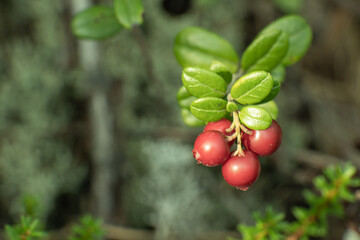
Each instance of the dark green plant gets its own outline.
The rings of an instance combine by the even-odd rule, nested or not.
[[[46,233],[39,228],[39,223],[38,219],[35,219],[29,216],[21,216],[20,221],[20,223],[10,226],[12,225],[6,225],[5,227],[6,235],[8,240],[38,240],[43,239],[46,235]]]
[[[72,227],[72,232],[69,238],[69,240],[100,240],[104,238],[105,234],[104,230],[102,228],[102,222],[98,219],[95,218],[90,215],[84,215],[80,220],[80,222]]]
[[[344,216],[343,201],[355,202],[355,195],[350,188],[360,187],[360,178],[356,176],[357,168],[350,163],[348,163],[343,166],[339,165],[331,166],[327,167],[320,176],[314,178],[313,183],[315,187],[315,191],[308,189],[303,190],[303,195],[307,203],[308,207],[294,207],[292,210],[296,220],[292,222],[285,221],[285,214],[276,212],[271,208],[267,208],[264,217],[257,213],[254,214],[255,226],[248,226],[243,224],[239,224],[238,229],[241,233],[244,240],[272,240],[285,239],[289,240],[306,239],[310,237],[324,237],[328,231],[327,217],[330,215],[340,218]]]

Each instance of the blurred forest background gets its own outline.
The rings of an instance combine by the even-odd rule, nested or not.
[[[127,233],[162,239],[195,239],[195,235],[208,239],[221,239],[236,234],[236,226],[239,222],[251,224],[253,211],[262,211],[269,205],[287,213],[287,219],[292,220],[290,209],[296,205],[304,205],[301,190],[312,186],[312,180],[328,164],[349,161],[360,167],[360,0],[144,0],[145,13],[143,25],[133,31],[124,31],[115,37],[101,42],[78,40],[71,34],[70,23],[75,13],[93,4],[111,4],[111,1],[64,0],[60,1],[38,0],[29,1],[15,0],[1,0],[0,5],[0,226],[15,222],[26,209],[44,221],[48,230],[60,231],[84,213],[92,213],[108,224],[141,230]],[[313,42],[311,48],[301,61],[288,69],[286,78],[277,100],[280,110],[278,121],[282,127],[284,136],[282,145],[277,153],[270,157],[261,159],[262,173],[256,184],[247,192],[238,191],[226,184],[218,168],[207,168],[196,165],[191,153],[193,142],[202,129],[186,127],[182,122],[175,95],[181,84],[181,68],[177,63],[172,50],[174,38],[179,31],[188,26],[200,26],[216,33],[230,41],[240,54],[261,29],[275,19],[289,13],[298,13],[306,19],[313,29]],[[330,219],[330,231],[326,239],[340,239],[350,223],[360,226],[360,207],[358,202],[346,205],[346,220]]]

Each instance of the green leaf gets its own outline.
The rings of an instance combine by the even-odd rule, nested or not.
[[[197,27],[189,27],[179,32],[175,39],[174,52],[176,58],[178,62],[183,68],[191,66],[198,66],[204,68],[209,69],[213,61],[216,60],[221,62],[229,68],[232,73],[236,72],[238,65],[238,57],[233,47],[228,41],[221,37],[213,33]]]
[[[253,72],[243,76],[239,79],[235,83],[231,89],[231,97],[241,104],[245,105],[246,104],[253,104],[261,102],[270,92],[273,86],[273,80],[270,74],[264,71],[256,71],[258,72]]]
[[[138,24],[140,25],[143,21],[142,15],[144,11],[143,5],[141,0],[114,0],[114,8],[117,20],[121,24],[126,28],[130,29],[133,25]]]
[[[239,117],[242,123],[247,127],[254,130],[262,130],[266,129],[270,126],[272,122],[272,118],[270,114],[264,109],[260,107],[251,105],[250,106],[246,106],[242,108],[240,112]]]
[[[354,202],[356,198],[355,199],[355,194],[350,192],[345,186],[339,189],[339,196],[340,198],[350,202]]]
[[[185,87],[190,94],[194,96],[199,98],[204,97],[218,97],[220,98],[224,96],[226,92],[226,83],[223,78],[215,73],[208,70],[203,69],[194,67],[188,67],[183,70],[182,77],[182,81]]]
[[[207,122],[211,122],[220,120],[220,119],[225,117],[228,113],[226,109],[227,101],[219,98],[211,97],[207,97],[205,98],[201,98],[196,100],[191,104],[190,109],[194,116],[203,121]]]
[[[179,104],[181,108],[185,108],[190,109],[190,106],[193,101],[197,99],[197,98],[193,96],[188,92],[184,86],[181,86],[177,93],[177,99]]]
[[[213,62],[210,67],[210,70],[214,72],[220,76],[225,80],[225,82],[229,84],[231,82],[232,78],[232,74],[230,70],[227,66],[222,63],[218,61],[213,61]]]
[[[265,103],[270,101],[274,99],[278,94],[280,90],[281,86],[281,84],[279,82],[275,81],[272,82],[274,83],[272,88],[270,92],[261,102],[261,103]]]
[[[283,31],[274,29],[273,31],[266,32],[258,37],[248,46],[243,55],[242,60],[242,68],[250,72],[260,70],[269,71],[276,67],[277,65],[281,63],[288,49],[288,38],[287,34]]]
[[[305,20],[305,19],[300,16],[296,15],[287,15],[277,20],[270,24],[264,29],[259,33],[258,37],[260,37],[264,34],[268,34],[274,30],[280,30],[284,31],[288,35],[289,41],[289,48],[287,53],[285,57],[282,62],[285,66],[291,65],[295,63],[300,59],[301,59],[308,49],[311,43],[312,39],[312,32],[310,27]]]
[[[286,70],[285,72],[285,67],[283,65],[279,64],[278,66],[272,69],[270,73],[273,78],[273,80],[279,82],[281,85],[284,82],[285,78]]]
[[[226,107],[226,108],[229,113],[239,110],[239,109],[238,105],[234,102],[232,101],[228,101]]]
[[[78,13],[72,20],[71,25],[72,31],[76,37],[80,38],[91,39],[105,39],[113,36],[119,32],[123,28],[118,22],[115,16],[113,8],[105,6],[99,6],[95,6],[84,10]]]
[[[272,119],[276,120],[278,115],[279,110],[277,105],[275,101],[271,101],[261,104],[257,104],[256,106],[263,108],[265,110],[271,115]]]
[[[187,108],[182,108],[181,111],[181,115],[184,123],[188,126],[193,127],[197,127],[205,125],[205,122],[201,120],[200,120],[193,115],[190,111],[191,110],[185,109]]]
[[[304,1],[302,0],[272,0],[277,7],[282,11],[286,13],[296,13],[300,11],[300,10],[303,6]]]
[[[297,220],[301,221],[307,217],[308,215],[308,210],[306,208],[300,207],[294,207],[292,210],[293,214],[296,218]]]

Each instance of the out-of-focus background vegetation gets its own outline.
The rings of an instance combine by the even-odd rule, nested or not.
[[[1,0],[0,5],[0,226],[14,222],[26,210],[43,220],[49,230],[60,231],[84,213],[90,212],[108,224],[125,227],[130,240],[132,234],[160,239],[193,239],[197,236],[218,239],[234,234],[238,222],[252,223],[252,211],[263,211],[268,204],[287,213],[287,219],[292,220],[290,209],[295,205],[303,205],[302,188],[311,187],[311,180],[328,164],[349,161],[360,167],[360,5],[358,0],[179,0],[144,0],[145,13],[143,26],[134,31],[124,31],[115,37],[101,42],[78,40],[71,33],[70,22],[76,12],[91,4],[111,4],[111,1],[64,0],[60,1],[36,0],[31,1],[13,0]],[[313,43],[305,57],[287,70],[286,80],[276,100],[280,108],[278,121],[282,127],[284,135],[282,146],[275,155],[261,159],[262,173],[256,184],[247,192],[238,191],[226,184],[219,168],[208,168],[196,165],[191,153],[193,141],[203,129],[186,127],[182,122],[175,95],[181,84],[181,68],[177,63],[172,51],[174,36],[186,26],[200,26],[221,35],[233,44],[239,55],[262,28],[275,19],[289,13],[301,14],[313,28]],[[347,205],[345,220],[330,219],[330,231],[326,239],[340,239],[350,223],[360,225],[360,205],[356,203]],[[128,229],[140,229],[145,232],[132,231]]]

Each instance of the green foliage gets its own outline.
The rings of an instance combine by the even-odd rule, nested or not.
[[[180,107],[188,109],[190,109],[190,106],[193,101],[197,99],[197,98],[193,96],[188,92],[184,86],[181,86],[177,93],[177,99],[180,106]]]
[[[220,98],[224,96],[226,92],[226,83],[224,79],[215,73],[204,69],[193,67],[188,67],[183,70],[182,76],[182,80],[183,84],[189,93],[194,96],[199,98],[206,97],[216,97]]]
[[[196,117],[191,113],[189,109],[185,108],[182,108],[181,110],[181,114],[183,122],[187,125],[190,126],[195,127],[199,127],[205,125],[205,122]]]
[[[258,38],[261,38],[262,34],[267,34],[272,32],[275,30],[281,30],[285,32],[288,36],[289,40],[289,48],[283,61],[282,62],[284,66],[291,65],[295,63],[305,54],[309,47],[311,43],[312,37],[312,32],[310,27],[305,20],[301,17],[297,15],[289,15],[281,18],[268,25],[264,30],[259,33]]]
[[[142,0],[114,0],[114,8],[116,15],[117,18],[120,24],[121,24],[126,28],[130,29],[133,25],[138,24],[140,25],[143,21],[142,15],[144,11]]]
[[[260,107],[266,110],[271,115],[272,119],[276,120],[278,115],[279,110],[277,105],[275,101],[268,101],[268,102],[261,104],[257,104],[256,106]]]
[[[280,83],[280,84],[284,82],[285,78],[285,67],[281,64],[280,64],[274,68],[270,71],[270,73],[272,76],[274,81],[276,81]]]
[[[175,39],[174,52],[175,56],[179,63],[183,68],[196,66],[209,69],[214,60],[220,61],[220,62],[228,67],[233,74],[236,71],[238,63],[238,57],[234,49],[228,41],[221,37],[215,34],[198,27],[188,27],[179,32]]]
[[[7,240],[39,240],[44,239],[48,234],[39,227],[39,220],[28,216],[21,216],[19,223],[11,226],[6,224],[5,229]],[[102,240],[106,234],[102,228],[102,222],[98,219],[95,218],[90,215],[86,215],[81,218],[79,223],[74,225],[72,229],[71,233],[68,239],[71,240]]]
[[[232,78],[232,74],[229,68],[224,64],[218,61],[213,61],[213,62],[210,67],[210,70],[214,72],[223,78],[228,85],[231,82]]]
[[[258,240],[263,239],[276,240],[283,239],[282,233],[280,232],[288,227],[288,223],[284,221],[285,215],[282,213],[278,213],[274,211],[271,207],[267,207],[264,216],[262,216],[257,212],[254,213],[255,226],[238,225],[238,229],[242,234],[244,240]]]
[[[281,86],[281,85],[277,80],[276,82],[273,78],[273,86],[270,92],[261,102],[262,103],[266,103],[274,99],[275,99],[275,98],[278,94],[280,90]]]
[[[120,32],[123,27],[120,25],[116,18],[113,8],[105,6],[99,6],[94,6],[84,10],[77,14],[73,19],[71,25],[72,31],[76,37],[80,38],[91,39],[105,39],[111,37]]]
[[[289,15],[281,18],[271,23],[261,31],[251,44],[246,49],[242,56],[241,63],[241,69],[235,73],[238,61],[232,46],[225,40],[215,34],[199,28],[190,27],[183,30],[176,36],[174,47],[175,56],[181,66],[185,68],[182,75],[182,81],[189,94],[186,98],[178,98],[179,104],[181,108],[187,107],[189,102],[193,101],[190,108],[191,113],[202,121],[207,122],[215,121],[226,116],[225,110],[231,113],[235,112],[239,114],[241,124],[255,130],[266,129],[271,125],[271,121],[277,117],[278,109],[274,100],[278,94],[285,79],[285,66],[295,63],[306,53],[311,41],[311,29],[302,17],[295,15]],[[252,104],[265,104],[260,107]],[[190,98],[190,95],[194,97],[199,99]],[[198,124],[191,124],[192,127]],[[208,97],[216,98],[204,99]]]
[[[281,10],[286,13],[298,13],[303,6],[304,4],[304,0],[272,0],[272,1],[274,4],[276,6]]]
[[[258,72],[253,72],[243,76],[238,80],[234,84],[231,89],[231,95],[234,100],[243,105],[260,103],[265,97],[267,97],[272,90],[274,83],[272,78],[270,74],[264,71],[256,71]]]
[[[207,97],[203,98],[200,98],[191,103],[190,109],[191,113],[196,117],[201,120],[205,122],[208,122],[220,120],[220,119],[225,117],[228,113],[226,109],[227,101],[224,100],[219,98],[211,97]]]
[[[246,106],[241,109],[239,115],[240,121],[246,126],[251,129],[256,130],[262,130],[266,129],[270,126],[272,122],[272,118],[269,112],[265,109],[254,105],[249,105],[251,106]]]
[[[242,66],[243,70],[249,71],[255,71],[259,70],[270,71],[279,64],[280,64],[286,54],[288,50],[288,37],[285,32],[280,30],[275,29],[272,31],[268,31],[262,34],[251,43],[245,51],[242,58]]]
[[[69,236],[69,240],[101,240],[104,238],[105,234],[104,230],[102,228],[102,222],[98,219],[95,218],[90,215],[86,215],[81,218],[79,223],[74,225],[72,228],[72,232],[70,238]]]
[[[340,218],[343,216],[344,212],[342,201],[347,201],[351,202],[355,201],[355,194],[349,189],[360,186],[360,178],[356,177],[356,167],[349,163],[343,166],[339,165],[332,165],[323,170],[323,174],[313,179],[313,181],[316,191],[312,191],[308,189],[304,190],[303,195],[307,203],[308,207],[294,207],[292,212],[296,220],[293,222],[285,222],[283,213],[276,213],[271,209],[267,209],[264,217],[260,217],[258,213],[254,216],[255,222],[255,226],[248,226],[240,224],[238,228],[245,240],[261,240],[284,239],[288,237],[292,239],[307,239],[310,237],[324,237],[328,231],[327,218],[328,215],[333,215]]]
[[[75,36],[79,38],[86,39],[103,40],[114,36],[120,32],[124,27],[128,29],[132,28],[136,24],[140,25],[143,21],[142,17],[144,10],[142,0],[113,0],[113,7],[98,5],[90,7],[76,14],[73,19],[71,25],[72,31]]]
[[[46,235],[46,233],[42,231],[39,227],[39,221],[29,216],[22,216],[20,220],[20,223],[12,226],[8,225],[5,226],[5,230],[7,238],[7,240],[39,240],[43,239]]]

